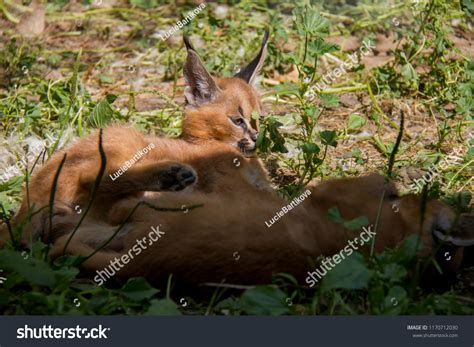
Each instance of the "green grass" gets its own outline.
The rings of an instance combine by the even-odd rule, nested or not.
[[[450,155],[456,149],[460,150],[457,161],[444,168],[428,188],[428,195],[445,200],[462,212],[472,210],[473,117],[474,61],[453,42],[457,33],[469,33],[469,3],[431,0],[413,8],[411,1],[402,1],[390,9],[384,2],[369,0],[352,5],[305,8],[304,2],[298,5],[279,2],[240,2],[225,6],[210,4],[183,30],[190,35],[210,71],[218,75],[231,75],[255,54],[264,30],[270,28],[269,54],[263,72],[262,86],[267,115],[262,124],[258,141],[261,156],[269,165],[275,188],[287,196],[295,196],[309,181],[389,170],[402,191],[408,192],[412,179]],[[51,30],[39,39],[27,41],[12,28],[0,40],[0,148],[5,154],[1,172],[34,151],[31,138],[54,138],[53,144],[46,149],[45,158],[68,143],[74,135],[81,136],[112,122],[131,123],[145,132],[175,137],[179,135],[184,110],[182,106],[182,68],[185,56],[179,31],[166,43],[159,38],[159,29],[166,30],[195,6],[191,4],[179,7],[154,1],[123,1],[117,8],[89,7],[86,0],[82,12],[70,12],[62,1],[49,1],[46,18]],[[76,258],[64,257],[53,262],[46,256],[48,246],[37,242],[29,252],[16,245],[0,250],[0,266],[9,278],[0,288],[0,311],[4,314],[180,314],[473,314],[474,298],[462,281],[455,281],[440,293],[421,288],[418,275],[429,260],[414,258],[416,239],[409,239],[399,248],[370,256],[355,255],[332,271],[316,289],[308,290],[288,274],[276,274],[272,284],[251,288],[215,287],[207,295],[180,294],[171,276],[167,287],[153,288],[144,279],[131,279],[126,283],[108,283],[107,288],[99,287],[79,273]],[[356,52],[364,39],[374,42],[378,56],[386,56],[386,61],[375,67],[360,61],[312,99],[307,91],[350,54],[333,42],[336,35],[343,42],[351,39],[359,42],[351,49]],[[4,220],[10,217],[21,199],[21,188],[29,177],[23,172],[0,184],[0,199]],[[404,134],[394,160],[388,164],[395,145],[402,109],[405,114]],[[4,6],[2,23],[12,24],[11,14],[6,15]],[[357,97],[357,102],[347,103],[347,96]],[[381,49],[388,42],[392,48]]]

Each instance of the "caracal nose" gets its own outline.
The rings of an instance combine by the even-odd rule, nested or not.
[[[256,131],[252,131],[251,133],[251,137],[252,141],[256,142],[258,136],[258,132]]]

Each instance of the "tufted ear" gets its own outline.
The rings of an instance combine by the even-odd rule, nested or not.
[[[267,43],[269,34],[268,30],[265,30],[261,48],[257,56],[246,66],[239,71],[234,77],[240,78],[244,80],[250,84],[254,83],[256,77],[260,71],[262,67],[265,60],[266,54]]]
[[[184,93],[186,100],[191,107],[198,107],[213,100],[220,92],[220,90],[213,78],[206,69],[199,56],[190,42],[188,36],[183,36],[183,39],[186,46],[188,55],[184,67],[185,86]]]

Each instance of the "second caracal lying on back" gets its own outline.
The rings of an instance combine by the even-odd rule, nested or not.
[[[107,214],[114,202],[126,196],[140,194],[146,191],[177,191],[189,186],[198,191],[211,192],[218,186],[221,191],[238,194],[244,192],[247,186],[255,186],[261,189],[270,189],[265,172],[259,160],[253,154],[256,148],[257,122],[251,118],[252,112],[263,113],[259,97],[252,84],[264,60],[268,35],[266,31],[260,51],[252,62],[232,78],[213,78],[205,68],[199,56],[185,37],[188,55],[184,70],[186,83],[185,94],[188,105],[184,122],[182,140],[177,140],[146,136],[130,127],[110,126],[103,131],[102,143],[107,162],[104,176],[99,186],[96,199],[90,212],[92,216],[102,217]],[[48,239],[46,228],[49,218],[49,200],[54,179],[62,160],[66,156],[58,181],[54,205],[54,214],[59,215],[74,213],[74,206],[80,206],[82,210],[89,202],[92,189],[100,168],[99,137],[97,133],[80,140],[69,148],[54,155],[30,182],[29,198],[24,200],[14,222],[16,226],[25,223],[31,207],[35,212],[43,208],[43,213],[36,214],[26,226],[22,241],[30,240],[30,233],[36,238],[41,230],[43,239]],[[236,180],[236,173],[243,176],[243,180]],[[237,189],[234,181],[242,182]],[[112,224],[120,220],[111,220]]]
[[[459,220],[451,209],[439,201],[433,200],[424,203],[422,197],[411,194],[400,198],[393,183],[386,181],[385,177],[376,174],[363,177],[330,180],[310,188],[305,199],[269,228],[265,223],[289,202],[270,192],[250,188],[241,200],[220,191],[210,194],[194,191],[181,195],[165,192],[150,197],[122,199],[115,213],[125,216],[143,199],[155,206],[171,206],[184,203],[188,206],[203,203],[202,207],[183,213],[174,213],[158,211],[145,205],[140,206],[123,226],[112,226],[97,218],[87,218],[67,248],[66,254],[86,256],[93,255],[81,265],[99,285],[114,276],[125,282],[128,278],[142,276],[157,285],[165,282],[171,273],[174,280],[193,285],[209,282],[215,283],[252,284],[270,283],[274,274],[285,272],[293,275],[299,282],[314,286],[316,282],[312,274],[321,257],[330,257],[338,253],[363,230],[350,230],[328,218],[328,211],[335,206],[347,221],[364,215],[368,219],[371,241],[356,248],[359,252],[370,253],[370,242],[374,241],[375,249],[378,253],[388,247],[395,247],[410,235],[420,235],[421,255],[437,257],[442,270],[455,271],[461,264],[464,246],[474,245],[473,215],[460,215]],[[54,228],[71,231],[77,223],[79,216],[72,214],[57,218]],[[71,233],[58,237],[50,254],[54,257],[62,255]],[[447,250],[453,257],[448,261],[443,255]],[[112,265],[120,267],[120,271],[112,272]],[[152,230],[159,226],[160,235]],[[235,257],[238,252],[238,262]]]

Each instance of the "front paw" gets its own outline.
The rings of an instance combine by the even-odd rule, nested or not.
[[[164,170],[160,171],[158,179],[160,182],[161,190],[166,191],[177,191],[182,190],[188,186],[194,184],[197,180],[197,175],[194,169],[189,166],[181,164],[173,164],[168,168]]]

